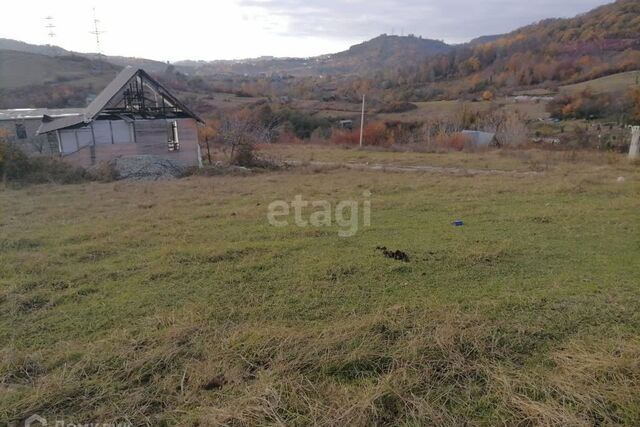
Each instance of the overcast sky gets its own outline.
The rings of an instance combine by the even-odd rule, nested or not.
[[[610,1],[604,0],[269,0],[208,0],[147,1],[113,0],[100,2],[61,0],[7,0],[1,6],[3,19],[0,28],[0,37],[47,45],[48,39],[45,18],[50,15],[56,27],[54,43],[67,49],[83,52],[96,52],[96,38],[89,33],[93,30],[93,6],[100,22],[102,54],[135,56],[161,60],[200,59],[233,59],[263,56],[310,56],[341,51],[354,44],[384,33],[407,34],[411,33],[452,43],[464,42],[479,36],[506,32],[545,18],[574,16]]]

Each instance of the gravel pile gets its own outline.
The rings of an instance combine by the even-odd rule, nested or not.
[[[140,155],[138,156],[132,156],[117,158],[110,162],[110,167],[117,173],[118,179],[122,180],[141,181],[154,181],[175,179],[184,176],[186,169],[175,162],[162,157],[147,155]]]

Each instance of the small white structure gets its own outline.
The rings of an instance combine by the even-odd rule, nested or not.
[[[343,129],[347,129],[352,130],[353,128],[353,124],[354,124],[353,120],[340,120],[339,122],[339,126]]]
[[[461,134],[469,139],[469,143],[474,147],[478,148],[483,147],[488,147],[492,145],[496,142],[496,134],[492,133],[477,131],[467,130],[463,130]]]
[[[634,160],[640,158],[640,126],[633,126],[632,129],[632,139],[629,154],[629,159]]]

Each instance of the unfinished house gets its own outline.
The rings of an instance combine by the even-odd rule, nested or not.
[[[4,130],[3,137],[8,139],[19,146],[26,154],[34,156],[58,156],[60,153],[58,140],[55,133],[38,135],[38,131],[45,115],[52,119],[62,118],[72,116],[78,116],[82,115],[83,109],[13,109],[9,110],[0,110],[0,129]]]
[[[127,67],[85,109],[63,109],[59,110],[37,109],[0,110],[0,126],[10,134],[13,141],[29,155],[57,155],[75,164],[86,167],[120,157],[150,155],[168,159],[181,166],[199,166],[201,162],[197,125],[204,122],[176,98],[163,86],[143,70]]]

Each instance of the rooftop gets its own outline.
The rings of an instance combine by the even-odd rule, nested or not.
[[[83,115],[85,108],[79,108],[56,109],[38,108],[22,108],[20,109],[14,109],[0,110],[0,121],[7,120],[30,119],[42,119],[46,115],[55,118]]]

